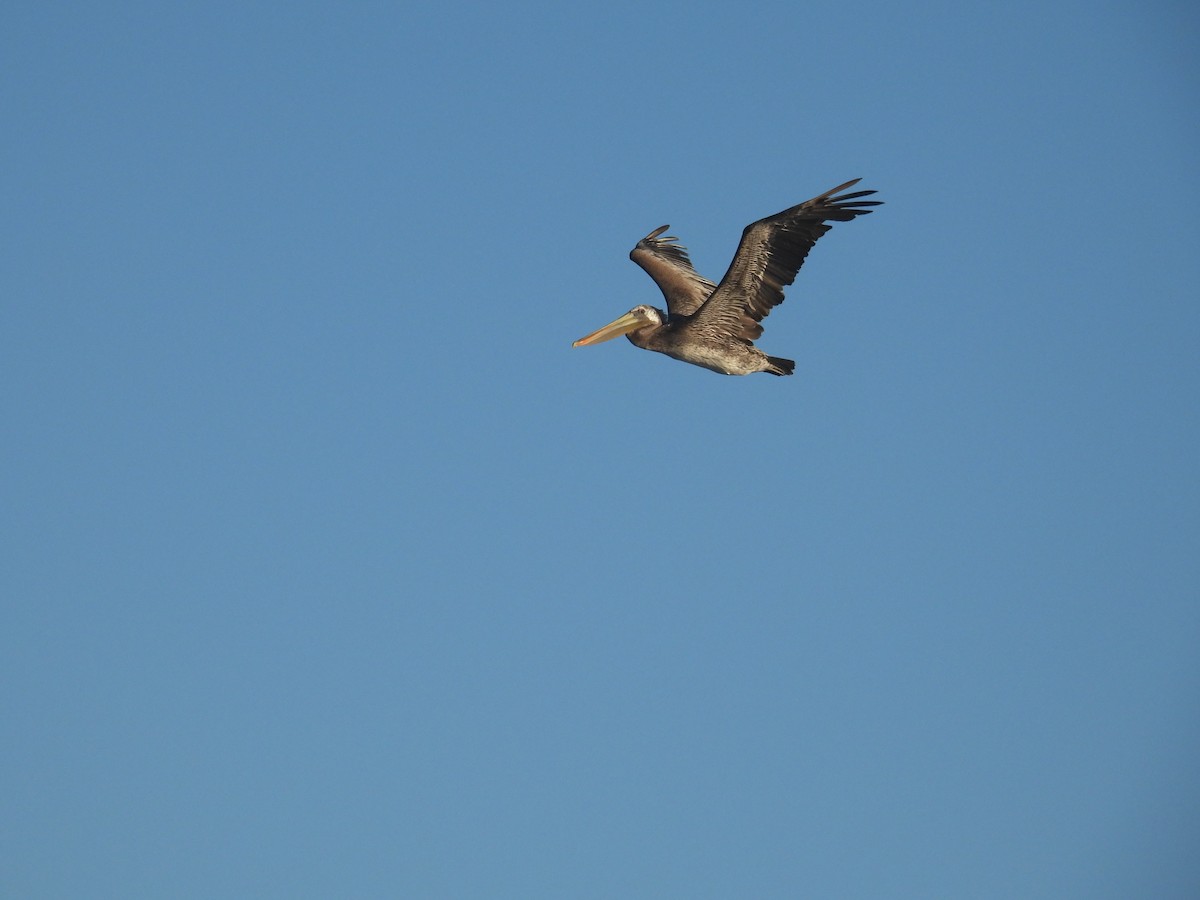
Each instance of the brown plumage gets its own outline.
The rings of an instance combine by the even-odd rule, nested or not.
[[[736,253],[723,279],[717,285],[696,273],[686,251],[673,236],[663,235],[669,226],[660,227],[640,240],[629,257],[646,271],[663,291],[668,311],[641,305],[603,328],[575,342],[573,346],[593,344],[624,334],[637,346],[725,374],[742,375],[760,371],[778,375],[791,375],[795,362],[765,354],[752,344],[764,332],[760,321],[784,299],[784,288],[792,283],[814,243],[832,227],[828,222],[848,221],[872,211],[881,202],[861,199],[876,193],[870,190],[839,194],[859,182],[857,178],[791,208],[746,226]]]

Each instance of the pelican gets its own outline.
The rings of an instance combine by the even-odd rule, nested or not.
[[[636,346],[727,375],[744,375],[760,371],[780,376],[793,374],[795,361],[767,355],[752,344],[764,332],[760,321],[784,299],[783,289],[792,283],[814,243],[832,227],[827,222],[848,221],[871,212],[881,202],[861,199],[876,193],[873,189],[841,194],[862,179],[854,179],[789,209],[754,222],[744,229],[736,254],[719,285],[697,274],[685,249],[674,236],[664,235],[669,225],[659,227],[636,244],[629,257],[654,279],[666,299],[667,311],[641,304],[612,322],[572,343],[574,347],[596,344],[624,334]]]

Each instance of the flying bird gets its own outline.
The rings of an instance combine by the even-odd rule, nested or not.
[[[848,221],[871,212],[881,202],[861,199],[877,193],[871,190],[842,193],[862,179],[854,179],[800,204],[747,226],[728,270],[718,285],[696,273],[686,250],[674,236],[664,235],[669,225],[659,227],[636,244],[629,257],[655,280],[666,300],[667,311],[641,304],[606,326],[574,342],[572,346],[587,346],[625,335],[634,345],[727,375],[744,375],[760,371],[780,376],[793,374],[795,361],[767,355],[752,344],[764,332],[760,321],[784,299],[783,289],[792,283],[814,243],[831,228],[830,222]]]

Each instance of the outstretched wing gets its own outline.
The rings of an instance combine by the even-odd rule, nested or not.
[[[669,313],[675,316],[692,314],[708,299],[717,285],[695,272],[685,247],[678,243],[678,238],[669,235],[661,236],[670,226],[664,225],[642,239],[630,253],[630,258],[648,273],[663,292]]]
[[[737,251],[723,279],[709,298],[693,316],[689,326],[717,330],[732,337],[752,341],[762,334],[761,320],[784,299],[783,289],[791,284],[814,243],[832,227],[827,222],[848,221],[872,211],[880,202],[859,199],[874,194],[873,190],[836,195],[859,182],[855,179],[791,208],[753,223],[745,228]]]

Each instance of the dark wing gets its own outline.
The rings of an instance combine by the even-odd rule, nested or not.
[[[690,315],[704,303],[716,288],[716,284],[696,273],[685,248],[678,243],[678,238],[668,235],[660,237],[670,226],[664,225],[642,239],[630,253],[630,258],[648,273],[663,292],[669,313],[673,315]]]
[[[690,326],[709,328],[749,342],[762,335],[761,319],[784,299],[783,289],[791,284],[814,243],[832,227],[827,222],[848,221],[872,211],[880,202],[859,199],[876,193],[872,189],[834,196],[856,184],[861,179],[855,179],[796,206],[747,226],[733,260],[721,283],[693,317]]]

